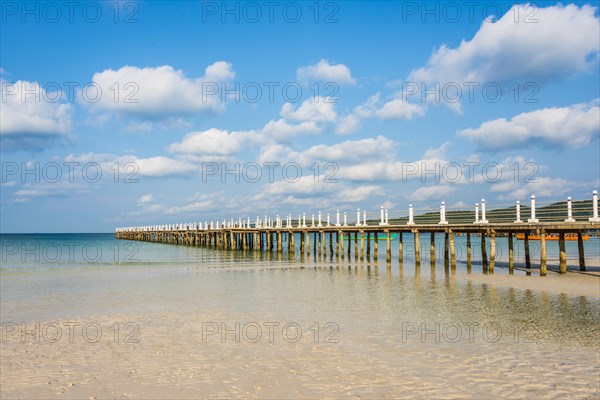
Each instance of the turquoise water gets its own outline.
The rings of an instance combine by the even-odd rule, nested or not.
[[[167,352],[148,376],[166,381],[174,391],[185,385],[203,391],[197,380],[182,375],[167,382],[161,370],[176,371],[190,359],[199,359],[199,367],[213,361],[208,345],[200,341],[202,323],[224,324],[277,322],[282,326],[293,323],[303,327],[304,338],[299,347],[281,340],[267,346],[269,353],[259,357],[254,343],[215,342],[216,349],[230,355],[213,360],[226,372],[261,358],[263,365],[254,372],[267,371],[270,365],[283,365],[280,375],[260,375],[254,379],[265,387],[287,375],[288,365],[296,365],[305,373],[288,379],[284,386],[303,387],[321,376],[327,377],[329,392],[336,397],[362,377],[368,381],[368,389],[356,389],[366,397],[395,397],[409,389],[426,396],[435,390],[441,398],[449,386],[478,398],[489,391],[491,397],[505,397],[514,392],[518,398],[566,398],[576,382],[581,397],[597,397],[600,347],[600,297],[571,296],[471,282],[464,276],[485,274],[480,262],[478,240],[473,241],[473,265],[469,270],[464,263],[464,238],[457,237],[457,268],[445,268],[442,255],[432,265],[429,261],[429,236],[422,237],[423,262],[418,266],[414,264],[410,236],[405,237],[405,262],[398,263],[398,241],[393,242],[392,263],[385,263],[385,242],[380,247],[379,262],[299,256],[289,259],[287,254],[247,251],[231,252],[185,246],[114,240],[111,234],[67,235],[1,235],[2,261],[0,272],[0,321],[4,326],[35,326],[33,322],[90,320],[132,322],[139,327],[139,344],[128,349],[128,356],[113,353],[121,348],[111,343],[106,348],[86,344],[74,349],[65,338],[54,347],[43,342],[38,353],[29,353],[30,343],[11,342],[5,345],[2,361],[13,377],[22,373],[14,366],[25,361],[24,366],[55,362],[35,375],[33,393],[48,393],[47,384],[49,371],[59,371],[72,353],[93,360],[102,354],[106,363],[128,363],[128,369],[140,370],[156,360],[157,347]],[[315,326],[334,328],[336,343],[312,343]],[[499,238],[496,275],[506,275],[506,239]],[[599,264],[597,239],[585,243],[588,264]],[[98,389],[97,385],[120,386],[109,372],[81,390]],[[529,276],[517,265],[517,279],[551,279]],[[569,259],[577,259],[572,243],[568,243]],[[91,367],[80,359],[74,371]],[[232,377],[215,373],[215,382]],[[241,362],[238,354],[248,353],[248,360]],[[407,374],[414,380],[401,387]],[[440,234],[436,245],[441,250],[443,238]],[[396,392],[389,392],[390,385],[400,385]],[[549,258],[556,253],[549,242]],[[518,261],[523,258],[515,246]]]

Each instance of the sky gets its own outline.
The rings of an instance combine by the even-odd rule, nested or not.
[[[269,216],[345,212],[354,215],[357,207],[375,217],[383,205],[391,216],[406,215],[410,203],[418,210],[437,209],[443,200],[449,209],[471,209],[484,197],[490,209],[527,201],[533,193],[542,204],[567,198],[588,199],[600,186],[600,28],[598,2],[557,3],[459,2],[222,2],[202,1],[36,2],[2,1],[0,12],[0,152],[2,171],[0,191],[0,232],[110,232],[119,227]]]

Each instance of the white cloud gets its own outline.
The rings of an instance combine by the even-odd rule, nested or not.
[[[382,104],[379,92],[369,98],[364,104],[356,107],[355,112],[356,114],[364,118],[377,117],[383,119],[399,119],[410,120],[416,117],[420,117],[425,115],[426,110],[424,105],[410,103],[405,100],[400,98],[396,98]]]
[[[353,133],[357,131],[361,126],[359,117],[353,114],[348,115],[340,118],[338,124],[336,125],[335,132],[337,134],[344,135]]]
[[[335,110],[335,104],[331,98],[319,97],[311,97],[303,102],[296,110],[291,103],[285,103],[282,107],[280,113],[282,117],[290,120],[318,122],[332,122],[336,120],[337,116]]]
[[[141,196],[138,200],[138,203],[141,204],[145,204],[150,203],[154,201],[153,195],[151,194]]]
[[[264,140],[285,141],[295,137],[300,134],[307,134],[312,135],[320,133],[324,129],[320,125],[313,121],[307,121],[296,124],[291,124],[284,119],[277,120],[270,120],[261,130],[261,136]]]
[[[221,110],[225,105],[220,92],[221,84],[234,78],[235,74],[230,63],[220,61],[208,66],[203,77],[197,78],[186,77],[183,71],[175,69],[169,65],[141,68],[133,66],[125,66],[116,70],[108,69],[93,75],[92,82],[101,88],[102,94],[97,102],[86,101],[86,96],[80,95],[80,101],[96,110],[114,111],[150,117],[164,117],[189,114],[208,110],[213,111]],[[96,94],[87,94],[88,99]]]
[[[334,82],[340,85],[353,85],[357,82],[351,75],[350,69],[345,64],[330,64],[327,60],[323,59],[316,64],[297,68],[297,80],[305,82],[312,80],[330,82]]]
[[[146,158],[142,158],[132,155],[125,155],[119,156],[111,154],[93,153],[85,153],[77,155],[71,154],[65,158],[65,162],[77,162],[83,165],[94,162],[99,164],[103,172],[113,177],[115,163],[118,165],[120,177],[129,181],[134,181],[142,177],[154,177],[179,176],[186,177],[195,172],[198,171],[198,167],[193,163],[185,160],[181,160],[160,156]]]
[[[418,84],[425,83],[431,84],[438,82],[442,85],[452,82],[462,84],[472,82],[483,84],[487,82],[511,82],[517,80],[531,80],[538,82],[565,77],[597,65],[600,45],[599,20],[595,15],[597,8],[586,5],[579,7],[572,4],[538,8],[531,4],[515,5],[495,23],[483,22],[479,30],[471,40],[465,40],[456,48],[451,48],[444,45],[432,54],[426,66],[412,71],[407,80]],[[524,18],[536,11],[534,21]],[[461,105],[453,104],[454,108],[458,110]]]
[[[65,98],[65,94],[61,92],[48,93],[38,82],[19,81],[12,83],[0,80],[1,85],[0,94],[2,98],[2,104],[0,108],[0,136],[4,149],[15,149],[34,150],[44,148],[67,137],[72,127],[72,106],[61,100]]]
[[[240,132],[232,132],[212,128],[205,131],[188,133],[181,142],[171,144],[168,149],[173,152],[183,154],[227,156],[233,155],[239,152],[242,147],[258,139],[257,135],[254,131]]]
[[[502,193],[498,197],[499,200],[516,200],[527,201],[533,193],[537,197],[548,197],[554,199],[560,195],[568,194],[573,189],[573,185],[568,181],[561,178],[537,177],[534,182],[525,183],[516,181],[509,181],[495,184],[490,187],[490,192]]]
[[[546,108],[520,114],[509,120],[502,118],[485,122],[475,129],[466,129],[460,132],[459,136],[464,137],[478,144],[481,149],[494,151],[518,148],[531,144],[537,144],[557,148],[578,148],[586,146],[598,139],[600,132],[600,109],[598,99],[589,103],[577,104],[571,106]]]
[[[451,186],[445,185],[436,185],[434,186],[428,186],[420,187],[405,196],[409,201],[418,202],[422,202],[430,200],[435,200],[440,202],[444,201],[445,197],[451,194],[456,191],[456,188]]]

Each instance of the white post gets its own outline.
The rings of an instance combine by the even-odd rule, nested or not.
[[[522,223],[520,209],[520,201],[517,200],[516,203],[516,220],[513,222],[518,223]]]
[[[315,218],[314,214],[312,214],[311,225],[311,227],[314,227],[315,225]]]
[[[567,219],[565,219],[565,222],[574,222],[575,220],[572,216],[572,200],[570,196],[567,199]]]
[[[344,212],[344,226],[348,226],[347,221],[347,214],[348,213]]]
[[[593,193],[592,203],[593,207],[593,217],[588,219],[591,222],[600,222],[600,219],[598,213],[598,194],[597,190],[594,190]]]
[[[414,214],[413,205],[411,204],[409,204],[409,219],[407,223],[407,225],[414,225]]]
[[[318,215],[318,227],[322,227],[321,217],[321,213],[319,210]]]
[[[536,219],[535,210],[535,195],[531,195],[531,218],[529,219],[528,220],[529,223],[535,223],[540,222],[538,221],[540,220]]]
[[[362,224],[363,226],[367,226],[366,210],[363,210],[363,220]]]
[[[335,226],[340,226],[340,214],[338,209],[336,212],[336,222]]]
[[[357,219],[356,226],[360,226],[361,225],[360,220],[360,210],[358,207],[357,212]]]
[[[306,227],[306,217],[305,213],[303,213],[302,222],[302,226],[305,227]]]
[[[485,203],[485,199],[482,199],[481,202],[481,218],[480,223],[484,224],[488,223],[488,220],[486,218],[486,212]]]
[[[330,215],[331,214],[327,213],[327,225],[325,226],[329,227],[330,225]]]
[[[388,209],[385,209],[385,224],[388,225],[389,225],[389,220]]]
[[[476,203],[475,206],[475,219],[474,223],[477,224],[479,223],[479,203]]]
[[[298,215],[298,227],[301,227],[302,226],[301,217],[302,216]]]
[[[382,205],[380,208],[380,224],[378,225],[383,225],[385,224],[384,213],[384,208]]]
[[[442,225],[448,224],[447,220],[446,222],[445,206],[445,202],[442,202],[440,208],[440,220],[439,224]]]

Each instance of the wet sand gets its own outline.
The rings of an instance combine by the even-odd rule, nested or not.
[[[598,368],[597,353],[572,348],[568,359],[559,351],[512,341],[498,343],[491,351],[485,343],[423,343],[418,340],[403,341],[398,337],[373,328],[368,334],[339,333],[337,343],[316,342],[309,334],[293,344],[275,333],[272,343],[265,337],[254,344],[244,340],[237,342],[232,334],[223,342],[218,334],[202,339],[202,321],[258,321],[254,316],[211,313],[194,316],[170,313],[160,313],[149,315],[118,315],[81,320],[82,324],[93,321],[99,323],[106,335],[96,343],[88,343],[76,334],[72,344],[65,337],[55,343],[23,344],[13,337],[2,344],[2,399],[104,399],[145,398],[149,399],[238,398],[519,398],[598,398]],[[138,343],[124,343],[125,337],[116,342],[109,327],[116,321],[136,321],[139,327]]]

